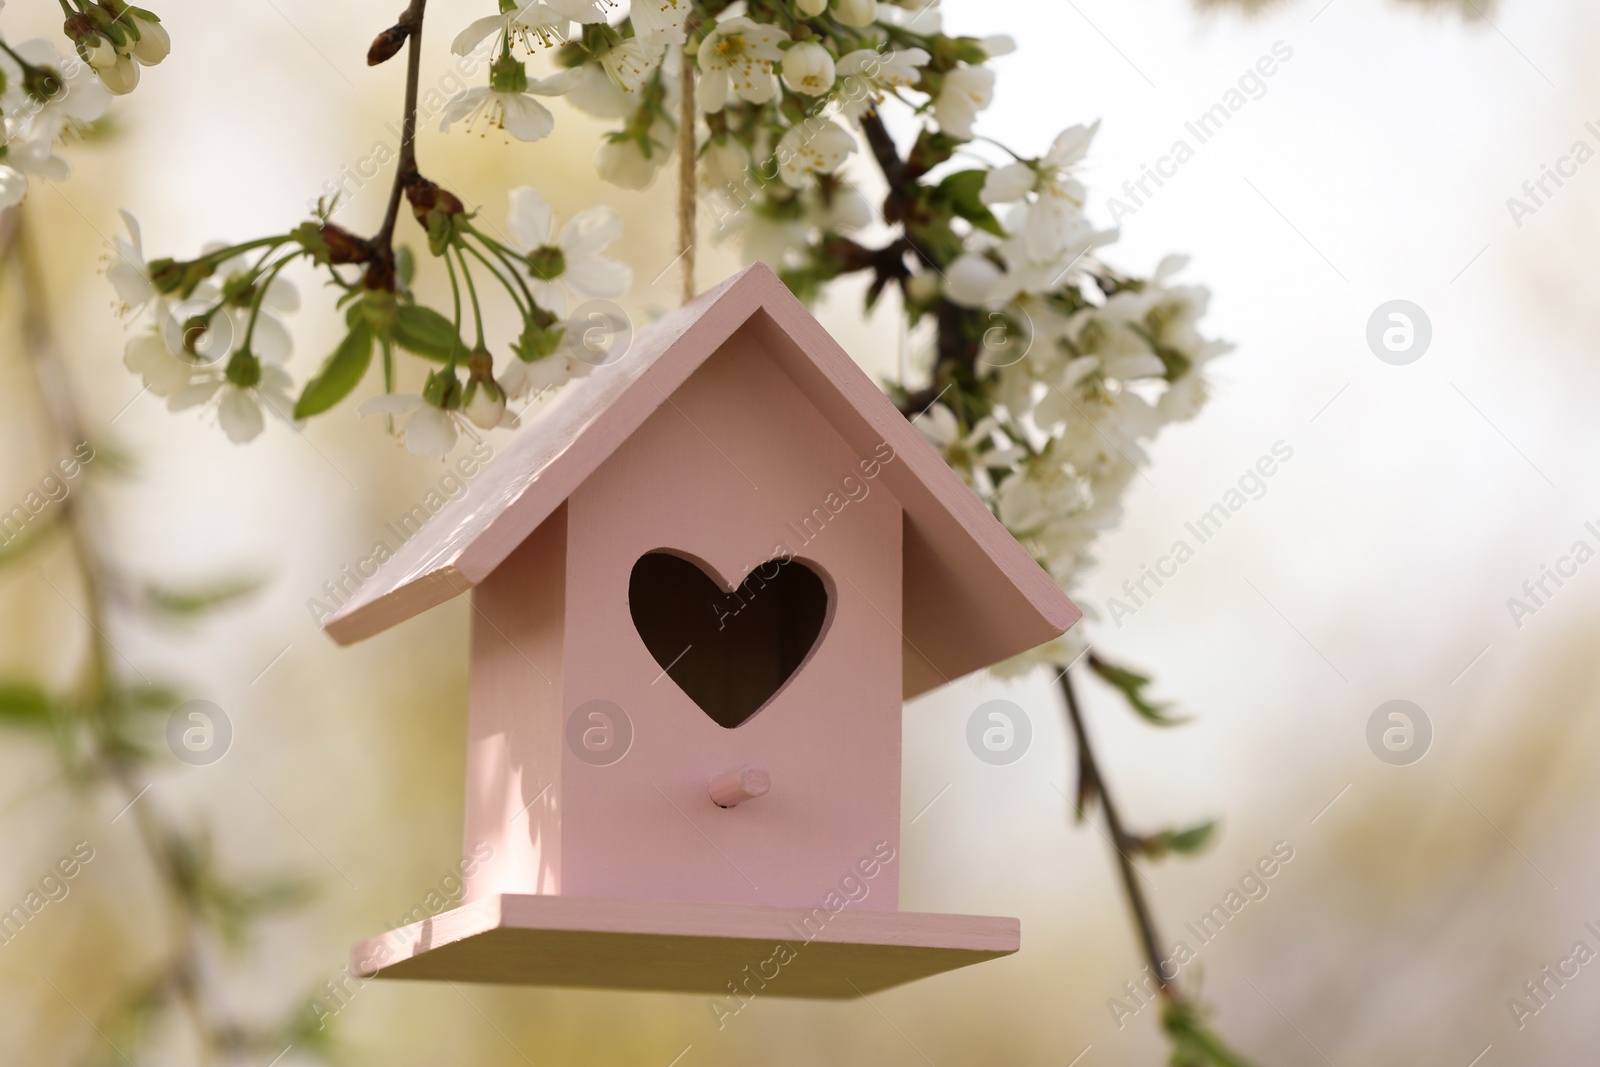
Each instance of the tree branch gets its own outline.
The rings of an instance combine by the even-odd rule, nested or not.
[[[1080,811],[1093,797],[1098,797],[1105,814],[1125,893],[1134,922],[1141,948],[1161,995],[1171,1004],[1183,1004],[1181,994],[1163,972],[1165,962],[1158,947],[1159,936],[1129,851],[1136,843],[1125,829],[1117,806],[1108,789],[1089,739],[1069,668],[1062,674],[1060,682],[1068,717],[1077,745],[1079,760],[1079,799]]]
[[[137,779],[141,757],[131,754],[105,719],[103,703],[114,682],[107,616],[109,564],[97,541],[79,489],[58,503],[71,554],[83,588],[88,648],[80,698],[89,715],[90,767],[116,788],[131,810],[139,837],[165,893],[171,914],[172,958],[166,980],[192,1020],[202,1062],[209,1065],[237,1052],[242,1042],[242,1029],[223,1002],[220,990],[207,988],[208,958],[193,916],[192,879],[178,849],[176,831],[149,799],[134,807],[144,792]],[[57,443],[69,449],[89,439],[72,386],[51,329],[43,278],[25,219],[19,209],[11,209],[0,262],[13,261],[21,293],[23,343],[46,424]]]
[[[420,77],[421,43],[424,14],[427,0],[411,0],[392,30],[404,32],[407,40],[407,68],[403,110],[402,136],[395,176],[382,225],[374,240],[378,256],[384,263],[393,265],[393,237],[398,218],[402,196],[406,188],[419,174],[416,159],[415,140]]]

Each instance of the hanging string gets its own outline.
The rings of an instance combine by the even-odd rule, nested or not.
[[[696,134],[695,67],[690,45],[687,39],[681,51],[679,125],[677,146],[679,162],[678,217],[678,239],[682,286],[682,301],[686,303],[695,296],[696,228]]]

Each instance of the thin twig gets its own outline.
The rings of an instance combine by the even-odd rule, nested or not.
[[[1097,798],[1105,814],[1125,893],[1144,955],[1160,991],[1168,1002],[1181,1003],[1181,998],[1177,989],[1163,972],[1165,964],[1158,947],[1159,938],[1150,909],[1131,858],[1131,852],[1138,844],[1125,830],[1119,810],[1107,786],[1090,742],[1069,668],[1062,675],[1060,681],[1068,717],[1077,744],[1080,776],[1079,791],[1080,803],[1087,803],[1086,798]]]
[[[374,240],[379,254],[388,262],[392,262],[393,253],[392,244],[402,197],[406,188],[418,174],[415,145],[420,76],[421,44],[424,14],[427,0],[410,0],[409,5],[395,25],[407,32],[407,67],[401,142],[395,176],[382,225]]]

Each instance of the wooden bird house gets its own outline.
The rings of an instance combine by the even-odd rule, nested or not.
[[[768,268],[756,265],[638,333],[624,355],[567,388],[486,470],[325,624],[340,644],[365,638],[470,589],[473,609],[465,842],[474,857],[461,906],[355,947],[356,972],[390,977],[724,993],[758,964],[770,995],[847,998],[1018,950],[1016,919],[909,913],[898,910],[902,701],[1056,637],[1079,618],[1077,609]]]

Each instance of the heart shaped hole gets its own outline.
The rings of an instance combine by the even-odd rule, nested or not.
[[[629,608],[636,629],[649,652],[668,677],[715,722],[728,729],[739,726],[760,710],[800,667],[819,640],[828,616],[829,592],[819,573],[798,560],[772,559],[754,568],[739,587],[729,593],[695,561],[670,551],[654,551],[641,556],[630,573]]]

